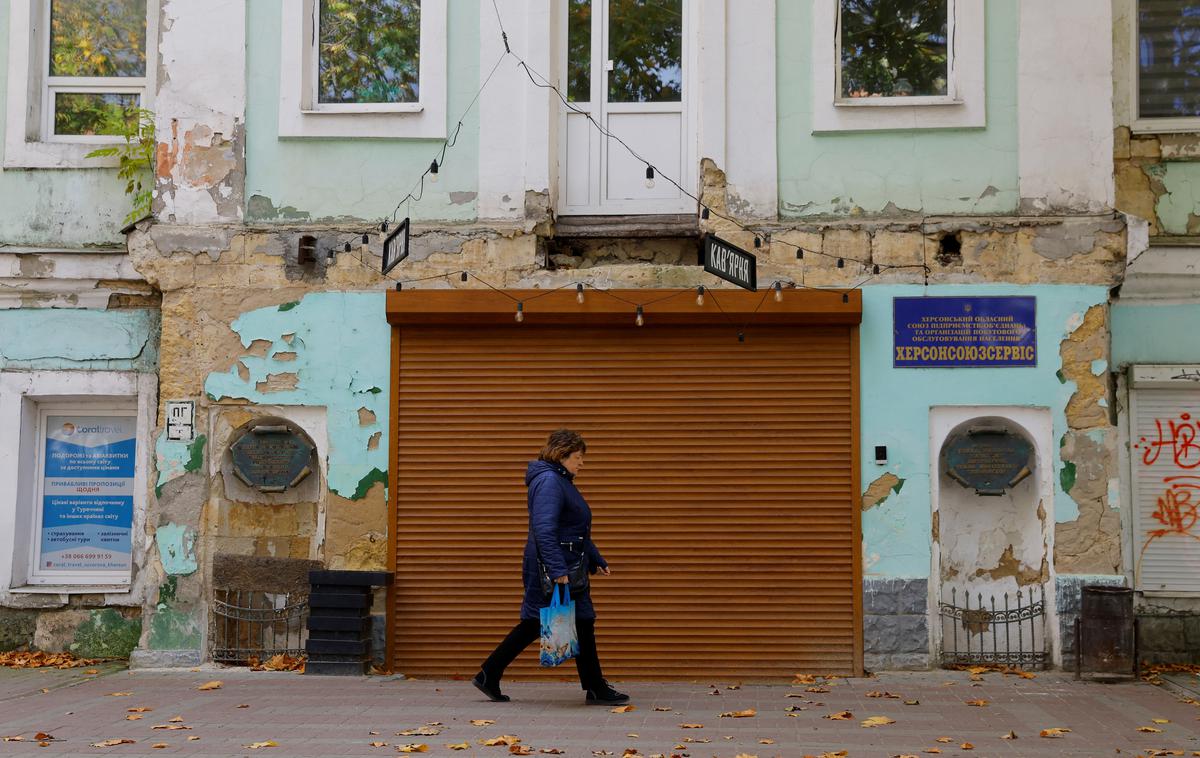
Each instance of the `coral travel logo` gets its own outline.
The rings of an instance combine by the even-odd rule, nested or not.
[[[62,425],[62,433],[67,436],[71,436],[75,434],[76,428],[73,423],[67,422]]]
[[[117,425],[91,425],[77,426],[70,422],[66,422],[61,427],[63,435],[71,436],[77,433],[82,434],[123,434],[124,430],[123,426]]]

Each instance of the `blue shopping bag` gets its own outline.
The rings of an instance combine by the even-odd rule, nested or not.
[[[575,619],[575,603],[570,597],[568,585],[555,584],[552,594],[550,606],[540,609],[540,664],[544,667],[556,666],[579,655],[579,645]],[[560,601],[560,588],[562,596]]]

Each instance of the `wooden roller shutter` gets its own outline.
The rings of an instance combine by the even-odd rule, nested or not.
[[[613,576],[593,578],[600,652],[606,675],[614,679],[780,679],[799,671],[849,674],[860,670],[854,437],[852,329],[838,326],[756,328],[742,344],[730,328],[476,328],[423,326],[399,329],[395,420],[395,582],[392,590],[391,659],[394,671],[425,677],[468,676],[518,619],[521,555],[528,526],[523,472],[550,431],[564,425],[582,432],[590,447],[577,484],[593,508],[593,537],[613,569]],[[537,667],[536,644],[510,669],[510,676],[574,676],[573,667],[548,672]]]

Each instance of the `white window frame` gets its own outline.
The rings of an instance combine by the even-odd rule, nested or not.
[[[1130,110],[1133,115],[1131,129],[1132,133],[1171,133],[1200,131],[1200,117],[1140,117],[1140,61],[1139,38],[1139,0],[1132,0],[1132,10],[1129,20],[1129,53]]]
[[[133,577],[122,574],[117,580],[48,584],[35,580],[36,551],[32,537],[41,512],[39,466],[44,440],[39,427],[43,408],[136,409],[137,432],[131,551],[134,567],[141,564],[147,549],[146,520],[151,442],[157,411],[157,380],[155,374],[126,371],[73,371],[37,370],[33,371],[0,371],[0,480],[9,485],[0,488],[0,600],[7,594],[85,594],[104,593],[124,596],[134,590]]]
[[[146,76],[121,78],[49,77],[50,0],[9,0],[8,89],[3,166],[7,168],[87,168],[114,167],[118,165],[117,157],[86,159],[86,155],[101,145],[123,143],[122,137],[105,135],[54,135],[53,130],[53,112],[55,95],[60,92],[130,93],[140,95],[140,107],[153,109],[156,82],[159,0],[147,0],[146,55]]]
[[[111,401],[99,403],[74,402],[70,403],[38,403],[34,453],[36,458],[32,526],[30,536],[30,568],[27,580],[28,585],[126,585],[132,582],[132,563],[130,571],[82,572],[45,571],[41,567],[41,538],[44,512],[45,454],[48,418],[53,415],[85,415],[99,417],[134,417],[136,426],[136,399],[123,401]],[[135,455],[140,456],[142,452],[140,444],[135,444]],[[131,561],[133,524],[131,520]]]
[[[421,0],[420,41],[419,100],[413,103],[320,104],[317,97],[319,40],[317,32],[319,0],[283,0],[281,35],[279,135],[283,137],[442,138],[447,137],[447,79],[448,73],[447,0]]]
[[[839,0],[813,0],[812,17],[813,132],[942,128],[981,128],[986,126],[985,79],[985,0],[946,0],[948,7],[947,43],[948,47],[947,96],[852,98],[841,97],[841,17]]]

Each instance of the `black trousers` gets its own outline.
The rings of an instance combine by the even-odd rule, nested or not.
[[[540,639],[540,622],[536,620],[522,620],[517,624],[484,662],[481,667],[489,682],[498,684],[507,666],[514,660],[532,643]],[[596,647],[595,628],[595,619],[576,619],[576,625],[579,641],[579,654],[575,659],[581,687],[586,690],[593,690],[601,688],[604,681]]]

